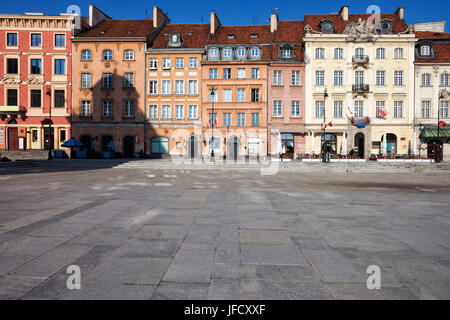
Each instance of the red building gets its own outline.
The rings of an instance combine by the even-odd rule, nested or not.
[[[22,15],[14,15],[4,14],[0,15],[0,150],[21,151],[34,149],[47,150],[51,143],[55,149],[61,149],[59,145],[70,138],[71,110],[71,54],[72,46],[71,41],[73,20],[73,16],[65,15],[54,16],[35,13],[30,13]],[[51,131],[48,123],[52,124]]]

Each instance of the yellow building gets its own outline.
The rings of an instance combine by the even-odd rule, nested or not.
[[[391,154],[410,155],[413,142],[414,96],[414,45],[416,40],[413,31],[404,20],[404,7],[400,8],[393,14],[381,14],[379,22],[374,16],[363,14],[348,14],[349,6],[344,6],[338,14],[316,15],[305,15],[305,27],[306,95],[306,125],[308,133],[306,137],[306,154],[321,154],[322,139],[325,131],[325,141],[331,146],[331,153],[345,155],[351,153],[360,158],[368,158],[372,155]],[[325,130],[323,124],[327,124]]]

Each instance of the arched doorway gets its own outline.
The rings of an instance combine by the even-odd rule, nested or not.
[[[169,139],[166,137],[161,137],[157,136],[159,137],[152,137],[151,142],[151,150],[152,156],[162,157],[163,154],[168,154],[169,150]]]
[[[294,136],[291,134],[287,133],[283,133],[282,135],[281,133],[281,151],[282,155],[280,155],[284,158],[290,158],[290,159],[294,158]]]
[[[133,158],[135,155],[135,137],[133,136],[127,136],[123,137],[123,156],[126,158]]]
[[[18,132],[17,121],[13,119],[7,123],[7,128],[8,146],[8,150],[11,151],[19,151],[19,141]]]
[[[328,151],[329,149],[330,154],[337,154],[337,139],[335,134],[333,134],[329,133],[322,136],[322,144],[325,143],[327,148]]]
[[[427,145],[427,158],[431,159],[436,160],[439,149],[440,151],[439,153],[440,157],[440,161],[444,160],[443,159],[443,143],[441,140],[431,139],[433,140],[428,140]]]
[[[188,141],[188,156],[192,159],[196,158],[198,155],[198,139],[194,136],[190,136],[189,140]]]
[[[239,152],[241,143],[238,137],[233,137],[229,140],[227,150],[228,148],[228,159],[237,160],[239,156]]]
[[[389,132],[386,136],[387,143],[386,144],[386,148],[387,154],[389,154],[393,155],[397,154],[397,138],[395,134],[390,134]]]
[[[101,151],[104,152],[108,152],[109,150],[109,144],[113,139],[113,137],[109,135],[105,135],[101,137]]]
[[[83,148],[86,150],[90,150],[92,145],[92,137],[89,135],[84,135],[80,136],[80,141],[83,145]]]
[[[356,155],[360,158],[364,158],[365,156],[365,139],[364,134],[360,133],[358,133],[355,135],[354,144],[354,148]]]

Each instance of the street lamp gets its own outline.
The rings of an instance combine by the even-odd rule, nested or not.
[[[323,126],[322,149],[321,147],[322,155],[322,162],[324,163],[328,162],[326,160],[326,154],[325,150],[326,146],[325,132],[326,128],[326,99],[328,96],[327,90],[325,87],[324,94],[324,100],[323,119]]]
[[[440,163],[441,161],[441,152],[440,133],[440,117],[441,105],[442,99],[445,99],[448,95],[447,91],[446,89],[442,89],[439,94],[438,109],[438,115],[437,134],[437,145],[435,159],[435,163]]]
[[[214,87],[212,87],[211,90],[210,94],[212,103],[212,114],[210,122],[211,120],[212,129],[211,146],[211,162],[215,162],[214,156],[215,158],[214,151],[214,127],[215,123],[214,118],[214,104],[215,96]]]
[[[48,160],[53,160],[52,151],[52,147],[54,136],[53,138],[52,131],[52,123],[51,116],[52,118],[51,109],[51,90],[47,88],[46,95],[49,96],[49,147],[48,156]]]

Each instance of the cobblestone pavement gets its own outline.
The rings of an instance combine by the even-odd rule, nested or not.
[[[0,180],[0,299],[450,299],[450,218],[449,209],[450,173],[442,172],[434,174],[416,173],[297,173],[283,172],[269,176],[261,176],[259,171],[219,170],[213,171],[117,169],[39,170],[35,173],[22,174],[15,172],[1,171]],[[381,268],[381,290],[367,290],[367,267],[375,264]],[[69,276],[65,271],[70,264],[81,268],[81,290],[68,290],[66,283]]]

